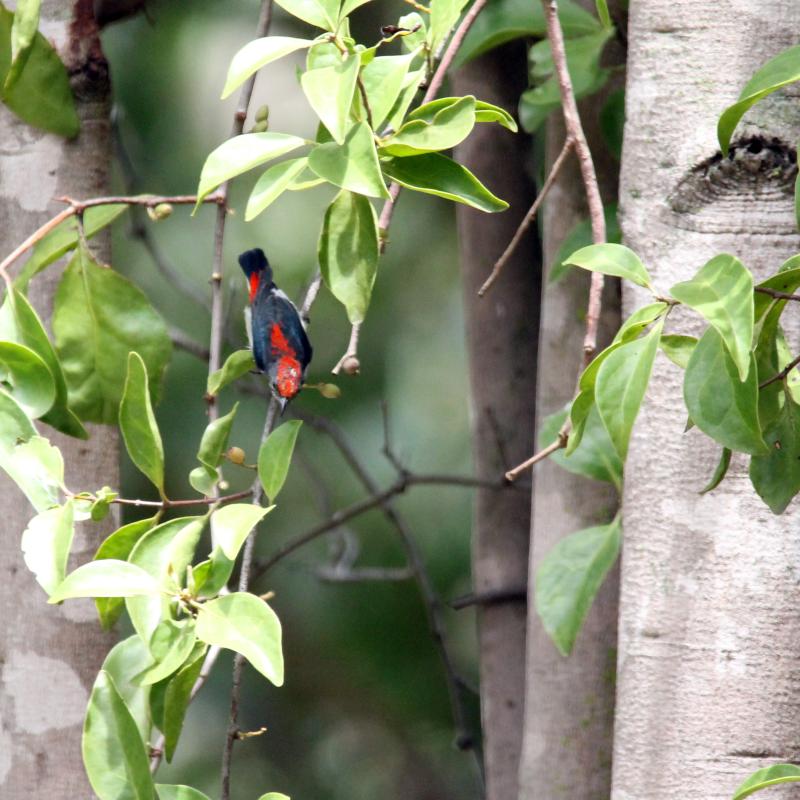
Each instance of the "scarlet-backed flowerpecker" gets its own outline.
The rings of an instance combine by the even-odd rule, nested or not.
[[[295,397],[302,387],[306,369],[312,358],[312,348],[296,305],[274,284],[272,270],[263,251],[257,248],[242,253],[238,259],[248,281],[250,306],[246,311],[248,334],[255,362],[259,371],[268,375],[272,393],[284,410],[288,401]]]

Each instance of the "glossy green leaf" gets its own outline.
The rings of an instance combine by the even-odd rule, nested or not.
[[[12,340],[29,348],[38,354],[46,364],[54,380],[55,388],[55,400],[51,409],[41,419],[58,430],[69,435],[84,439],[88,438],[88,434],[77,417],[68,406],[68,391],[65,376],[59,359],[37,314],[25,296],[15,288],[7,296],[3,307],[4,325],[3,338]]]
[[[244,83],[247,79],[261,68],[274,61],[299,50],[311,47],[315,43],[311,40],[280,36],[267,36],[249,42],[235,54],[230,64],[221,97],[225,99]]]
[[[191,692],[201,672],[206,653],[206,648],[198,646],[185,664],[169,682],[164,696],[162,728],[165,738],[165,758],[171,763],[181,733],[186,712],[191,699]]]
[[[596,0],[596,7],[597,13],[602,25],[607,28],[612,27],[612,23],[607,2],[607,0]]]
[[[358,78],[360,62],[358,55],[349,55],[332,65],[308,70],[301,76],[301,86],[311,106],[336,142],[343,144],[349,126],[348,119]]]
[[[190,473],[190,484],[199,492],[207,496],[211,495],[220,477],[218,469],[225,451],[236,412],[238,408],[237,402],[229,413],[211,422],[207,427],[203,434],[197,456],[202,466]]]
[[[430,11],[429,27],[427,37],[431,52],[436,52],[448,35],[451,29],[458,20],[462,10],[468,0],[431,0],[429,7]]]
[[[49,603],[57,603],[67,599],[86,597],[133,597],[145,595],[157,595],[160,590],[159,585],[152,576],[134,564],[114,559],[106,559],[101,561],[93,561],[81,566],[68,575],[50,596]]]
[[[462,203],[482,211],[491,213],[505,210],[509,204],[494,195],[465,167],[440,153],[430,153],[422,155],[389,159],[383,162],[383,171],[392,180],[407,188]]]
[[[339,21],[343,20],[356,9],[366,4],[369,0],[342,0],[342,1],[339,13]]]
[[[783,405],[779,416],[764,429],[763,436],[769,450],[767,455],[752,456],[750,463],[750,480],[759,495],[775,514],[781,514],[800,490],[800,409],[789,393],[785,391]]]
[[[148,648],[154,663],[148,666],[136,676],[136,681],[143,686],[151,685],[171,675],[181,667],[194,648],[196,641],[193,620],[180,620],[166,619],[161,621],[154,631],[148,643]]]
[[[292,185],[295,180],[306,168],[308,164],[308,157],[288,160],[275,165],[266,170],[257,181],[249,197],[245,213],[245,220],[250,221],[261,213]]]
[[[511,114],[499,106],[484,101],[475,100],[475,122],[496,122],[512,132],[517,132],[517,125]],[[438,112],[457,103],[462,98],[456,97],[444,97],[432,100],[414,109],[408,116],[407,120],[422,120],[431,123]]]
[[[252,593],[235,592],[204,603],[198,610],[196,633],[199,639],[210,645],[230,649],[243,655],[255,669],[277,686],[282,686],[284,670],[281,642],[281,627],[277,616],[267,604]]]
[[[89,781],[99,800],[153,800],[155,790],[150,773],[147,749],[140,735],[137,724],[108,673],[101,670],[96,678],[87,710],[82,739],[83,759]]]
[[[158,796],[158,800],[209,800],[208,796],[196,789],[185,785],[177,785],[157,784],[156,789]]]
[[[361,72],[361,77],[369,102],[373,127],[378,130],[394,106],[400,94],[412,63],[417,55],[416,50],[404,55],[384,56],[374,58]]]
[[[332,293],[345,307],[351,324],[363,321],[367,311],[376,275],[379,252],[377,217],[374,209],[366,197],[342,190],[327,209],[319,242],[318,256],[322,277]]]
[[[4,91],[10,90],[21,75],[30,54],[36,34],[38,30],[41,0],[18,0],[11,30],[11,65],[7,75],[5,76]]]
[[[402,29],[409,32],[400,38],[403,48],[408,51],[412,51],[416,49],[426,41],[427,31],[427,23],[425,17],[415,11],[401,16],[398,20],[397,26]]]
[[[212,539],[219,547],[225,556],[232,561],[236,559],[240,549],[250,533],[255,527],[272,509],[252,504],[229,504],[218,509],[211,516]],[[282,441],[273,444],[270,452],[274,466],[272,471],[274,477],[279,477],[273,470],[282,466],[279,462],[285,461],[284,480],[290,462],[292,449],[301,423],[297,421],[289,421],[276,430],[270,437],[275,436],[283,427],[294,425],[294,430],[282,435]]]
[[[31,435],[27,440],[17,445],[13,449],[0,455],[0,464],[23,492],[37,511],[41,512],[60,503],[59,493],[64,483],[64,463],[60,450],[43,437]],[[12,425],[16,424],[12,418]]]
[[[290,800],[289,796],[281,793],[275,792],[271,792],[261,796],[258,800]]]
[[[738,787],[733,796],[733,800],[741,800],[756,792],[769,787],[792,782],[800,782],[800,766],[792,764],[780,764],[758,770],[751,775]]]
[[[258,459],[258,474],[266,496],[270,502],[274,502],[285,482],[289,469],[296,441],[302,422],[298,420],[291,420],[282,424],[269,435],[260,448]]]
[[[666,356],[674,363],[682,369],[686,369],[697,342],[696,337],[681,335],[671,335],[662,335],[659,345]]]
[[[304,139],[288,134],[268,132],[238,135],[226,141],[209,154],[202,168],[197,192],[198,200],[195,211],[203,199],[223,183],[254,168],[297,149],[305,144]]]
[[[7,341],[0,341],[0,382],[9,393],[30,417],[35,418],[43,416],[53,405],[56,395],[55,384],[52,374],[43,359],[35,352],[26,346]]]
[[[667,304],[659,301],[641,307],[631,314],[624,322],[613,339],[613,343],[623,343],[638,338],[641,333],[650,325],[664,315],[668,307]]]
[[[145,644],[138,635],[134,634],[115,645],[107,655],[101,669],[109,674],[117,690],[135,721],[143,741],[148,741],[152,726],[149,709],[149,687],[138,686],[133,680],[152,660]]]
[[[751,363],[746,381],[740,382],[738,371],[721,337],[713,327],[709,327],[697,344],[687,366],[684,381],[684,398],[689,415],[698,428],[722,445],[736,451],[743,451],[754,455],[767,454],[767,449],[761,435],[758,413],[758,388],[755,362]]]
[[[424,67],[409,73],[403,83],[402,90],[389,115],[385,123],[385,131],[393,131],[397,129],[402,125],[409,108],[417,96],[420,84],[424,80],[426,72]]]
[[[66,68],[48,39],[36,31],[23,68],[12,76],[12,85],[3,87],[2,99],[7,107],[26,123],[50,132],[70,138],[78,134],[80,126]],[[11,63],[11,37],[14,15],[0,4],[0,79],[5,83]]]
[[[119,408],[119,425],[125,445],[132,462],[158,489],[160,494],[164,497],[164,456],[161,438],[151,404],[147,372],[144,362],[136,351],[128,354],[128,369],[122,397]]]
[[[207,384],[207,391],[209,395],[215,396],[226,386],[240,377],[257,369],[250,349],[243,349],[234,352],[228,357],[221,368],[209,376]]]
[[[121,527],[106,538],[95,553],[94,560],[109,559],[116,559],[126,561],[134,547],[141,537],[156,525],[157,519],[153,518],[135,521]],[[119,598],[97,598],[95,602],[102,627],[106,630],[110,629],[118,619],[124,607],[124,601]]]
[[[569,232],[559,247],[553,259],[553,265],[548,276],[548,283],[557,283],[571,270],[567,259],[576,251],[593,243],[590,219],[586,218],[577,223]],[[604,212],[606,228],[606,238],[609,243],[620,244],[622,237],[617,217],[617,203],[612,203],[604,206]]]
[[[704,494],[714,490],[722,481],[727,473],[731,461],[732,451],[728,448],[723,448],[720,457],[719,461],[709,482],[699,493]]]
[[[158,398],[162,375],[171,354],[171,341],[165,324],[142,291],[114,270],[100,265],[80,247],[66,270],[56,293],[52,323],[57,347],[69,391],[69,404],[82,419],[116,425],[126,377],[129,352],[136,351],[146,366],[150,382],[150,390],[154,400]]]
[[[334,31],[338,17],[339,0],[275,0],[278,5],[290,14],[314,26],[330,31]]]
[[[588,528],[569,535],[558,542],[546,556],[536,572],[535,585],[535,601],[537,611],[547,632],[563,656],[569,655],[582,625],[594,599],[607,574],[617,560],[621,543],[621,527],[618,517],[608,525]]]
[[[632,250],[621,244],[604,243],[590,245],[575,252],[566,259],[566,263],[584,269],[622,278],[629,280],[638,285],[647,288],[651,287],[651,277],[637,255]]]
[[[74,532],[74,514],[72,501],[68,501],[62,506],[49,509],[40,513],[30,521],[22,536],[21,546],[24,556],[25,564],[48,595],[52,594],[65,578]]]
[[[768,61],[755,73],[742,90],[737,102],[725,109],[718,121],[717,132],[721,153],[727,155],[732,135],[738,123],[747,110],[757,102],[778,89],[800,80],[800,45],[796,45],[780,53]]]
[[[372,132],[366,122],[355,123],[349,131],[341,145],[334,142],[318,145],[311,151],[308,160],[308,165],[315,174],[333,184],[349,191],[377,198],[388,198],[389,194],[385,185]]]
[[[478,16],[466,36],[455,59],[454,66],[458,67],[477,56],[511,40],[530,37],[539,38],[546,36],[546,23],[541,4],[531,3],[526,0],[490,0],[484,9]],[[570,0],[559,0],[558,7],[560,21],[566,38],[571,39],[595,32],[600,28],[599,23],[593,15]]]
[[[600,416],[621,459],[625,460],[631,433],[648,385],[663,326],[663,318],[643,337],[622,344],[604,360],[597,374],[595,390],[596,401]]]
[[[384,141],[380,149],[382,155],[403,156],[411,156],[425,153],[451,149],[463,141],[473,129],[475,122],[475,98],[468,95],[437,112],[430,122],[420,119],[415,119],[405,122],[398,131]]]
[[[714,257],[703,266],[692,280],[676,284],[669,290],[673,297],[701,314],[721,335],[738,369],[741,381],[745,381],[750,365],[750,352],[753,335],[754,308],[752,275],[735,256],[723,254]]]

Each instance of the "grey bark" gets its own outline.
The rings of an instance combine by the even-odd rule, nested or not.
[[[0,796],[5,800],[38,800],[90,796],[79,751],[83,716],[95,674],[113,640],[99,628],[91,601],[72,601],[61,606],[47,606],[46,596],[24,565],[18,541],[34,511],[16,487],[3,475],[0,479],[0,506],[3,510],[4,546],[0,552],[0,607],[3,611],[3,632],[0,638]],[[92,0],[66,4],[61,0],[47,0],[42,4],[41,30],[56,45],[70,68],[82,123],[80,136],[71,143],[25,126],[0,105],[0,254],[4,255],[63,207],[52,200],[63,193],[85,198],[107,193],[109,164],[108,77],[90,14]],[[94,427],[89,442],[67,439],[42,425],[42,433],[61,449],[67,465],[67,484],[74,489],[95,489],[105,485],[118,485],[118,449],[115,429]],[[32,282],[30,299],[45,318],[51,311],[53,291],[61,270],[58,264]],[[75,561],[89,561],[99,542],[102,528],[107,533],[114,523],[79,527],[75,539]],[[92,244],[103,258],[109,258],[108,240],[94,239]]]
[[[610,791],[618,594],[618,571],[614,568],[599,593],[569,658],[559,655],[534,609],[535,574],[544,557],[561,538],[580,529],[611,521],[618,500],[615,488],[567,472],[548,460],[534,467],[533,480],[524,738],[519,777],[521,800],[565,798],[584,800],[608,797]],[[589,276],[574,270],[557,284],[545,284],[542,291],[537,391],[537,431],[543,418],[563,408],[574,396],[577,375],[582,370],[584,325],[579,312],[587,306]],[[551,189],[543,209],[543,256],[548,274],[558,247],[576,223],[589,218],[577,160],[572,156]],[[592,150],[605,204],[616,199],[618,169],[600,138],[597,115],[605,97],[593,97],[580,107],[583,125]],[[616,281],[609,281],[605,290],[599,345],[603,347],[619,323],[619,288]],[[556,116],[547,125],[547,163],[552,164],[561,149],[565,134],[562,120]]]
[[[736,459],[725,482],[713,494],[698,495],[717,460],[719,448],[696,430],[683,434],[686,414],[682,401],[682,372],[659,355],[647,402],[637,423],[626,469],[617,706],[612,797],[616,800],[710,800],[730,798],[735,787],[752,771],[776,762],[799,760],[800,691],[797,554],[800,549],[800,528],[796,501],[782,517],[774,517],[750,488],[745,459]],[[693,168],[719,151],[715,133],[718,114],[736,99],[745,82],[764,61],[797,42],[800,32],[800,6],[792,0],[702,2],[641,0],[632,3],[629,29],[628,106],[621,183],[624,233],[628,244],[643,258],[660,290],[689,277],[713,254],[732,251],[758,276],[770,274],[800,249],[792,208],[792,185],[781,170],[758,169],[765,152],[742,154],[757,170],[737,169],[727,177]],[[795,146],[800,130],[796,89],[755,107],[735,137],[757,133]],[[670,322],[670,329],[696,333],[699,326],[687,314]],[[645,302],[644,293],[625,287],[625,311]],[[795,789],[770,789],[771,797],[789,796]]]
[[[534,196],[534,188],[525,171],[530,149],[525,137],[513,135],[497,126],[477,126],[457,156],[512,207],[501,214],[486,215],[459,205],[458,215],[471,380],[471,406],[475,468],[477,475],[498,477],[532,453],[540,262],[535,232],[531,231],[486,297],[477,298],[477,290],[512,236]],[[482,717],[487,800],[516,800],[524,693],[525,602],[519,595],[514,599],[481,606],[478,615]],[[473,528],[473,589],[478,594],[509,589],[523,591],[526,584],[530,511],[527,493],[478,491]],[[519,42],[468,64],[453,80],[455,94],[472,94],[508,109],[515,109],[525,77],[524,49]]]

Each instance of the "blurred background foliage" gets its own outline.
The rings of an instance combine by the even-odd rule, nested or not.
[[[456,750],[441,664],[432,644],[415,583],[330,584],[320,581],[314,570],[330,561],[340,535],[333,532],[281,562],[255,589],[277,593],[273,603],[283,623],[287,676],[285,688],[275,689],[245,666],[243,728],[268,727],[268,733],[236,747],[233,798],[245,800],[270,789],[313,800],[478,798],[474,759]],[[468,390],[453,205],[406,191],[400,201],[360,342],[361,377],[336,379],[344,394],[334,402],[308,390],[295,401],[296,408],[330,417],[343,427],[357,452],[383,486],[396,476],[382,454],[381,400],[388,402],[395,449],[411,471],[472,475],[468,430]],[[115,190],[171,194],[194,192],[204,157],[229,135],[236,98],[221,102],[219,96],[230,57],[254,35],[258,0],[221,3],[210,0],[158,0],[148,4],[148,14],[108,27],[102,38],[113,76],[115,128],[128,158],[115,156]],[[225,285],[228,302],[227,330],[232,350],[245,344],[242,312],[247,292],[235,256],[250,247],[263,246],[275,269],[278,284],[296,298],[314,274],[318,233],[329,194],[323,188],[286,194],[254,223],[243,223],[244,201],[258,173],[235,182],[225,241]],[[265,555],[327,516],[318,506],[322,482],[335,509],[365,497],[331,442],[306,425],[300,434],[299,453],[279,505],[263,526],[257,550]],[[469,591],[469,549],[472,494],[470,489],[414,487],[397,500],[421,546],[439,592],[446,599]],[[205,422],[205,363],[176,349],[157,413],[167,454],[169,496],[192,497],[187,478]],[[159,773],[165,782],[190,783],[214,796],[218,790],[220,761],[228,712],[230,658],[222,658],[211,681],[191,708],[176,759]],[[125,216],[114,227],[113,264],[145,290],[170,325],[207,344],[209,314],[162,277]],[[193,219],[184,207],[160,224],[139,216],[167,260],[208,298],[214,210],[206,207]],[[295,75],[301,55],[272,64],[259,75],[245,131],[252,125],[253,109],[269,104],[271,130],[313,137],[315,124]],[[344,350],[350,330],[343,309],[324,288],[311,314],[310,334],[315,350],[308,381],[330,380],[329,370]],[[358,518],[351,527],[361,545],[357,566],[403,566],[403,553],[379,510]],[[242,401],[231,440],[255,460],[267,400],[228,389],[222,395],[222,412]],[[474,611],[446,611],[448,633],[460,672],[477,686]],[[410,10],[406,4],[377,0],[354,14],[354,32],[358,41],[377,41],[380,27]],[[153,489],[127,464],[123,486],[125,497],[149,497]],[[276,6],[272,34],[308,35]],[[233,492],[249,485],[253,473],[228,464],[225,471]],[[470,713],[478,730],[477,696]]]

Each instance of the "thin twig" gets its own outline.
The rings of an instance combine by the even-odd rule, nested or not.
[[[788,293],[766,287],[762,287],[756,286],[753,291],[770,296],[776,299],[792,301],[800,301],[800,295]]]
[[[547,194],[555,182],[562,166],[574,145],[574,140],[568,136],[565,140],[562,150],[554,163],[544,184],[531,207],[523,219],[513,237],[503,253],[494,265],[489,276],[479,290],[478,295],[482,297],[494,283],[502,270],[515,251],[519,243],[530,226]]]
[[[772,384],[772,383],[780,381],[786,378],[793,369],[800,365],[800,355],[798,355],[783,368],[780,372],[759,384],[759,389],[762,389]]]
[[[527,602],[527,587],[521,586],[511,588],[490,590],[483,592],[472,593],[455,598],[447,604],[454,610],[460,610],[476,605],[481,606],[494,605],[506,603]]]
[[[207,347],[196,341],[183,331],[177,327],[171,326],[169,330],[170,339],[175,347],[188,353],[204,361],[208,359],[209,355],[209,351]]]
[[[250,489],[219,497],[202,497],[187,499],[175,500],[149,501],[137,499],[116,498],[109,502],[136,507],[148,507],[165,509],[232,502],[250,496],[252,490]]]
[[[368,124],[371,130],[374,128],[372,112],[365,86],[360,73],[357,78],[357,84],[361,98],[366,114]]]
[[[346,351],[331,371],[333,374],[338,375],[342,370],[349,375],[357,375],[360,370],[360,364],[357,356],[359,337],[360,336],[361,322],[357,322],[352,324],[350,337]]]
[[[505,473],[506,480],[513,482],[519,475],[532,467],[537,463],[560,449],[566,447],[567,441],[566,437],[556,440],[546,447],[535,454],[531,457],[514,468]]]

